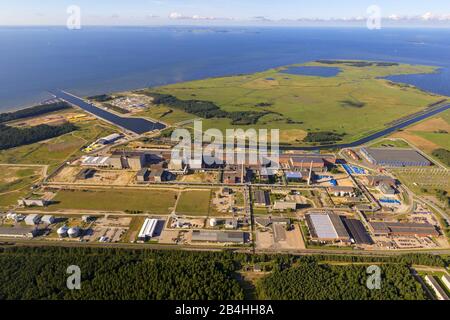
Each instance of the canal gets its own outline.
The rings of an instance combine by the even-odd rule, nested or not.
[[[127,130],[128,130],[137,134],[141,134],[152,131],[156,130],[160,130],[165,128],[164,124],[157,122],[153,122],[142,118],[122,117],[97,107],[92,104],[88,103],[80,98],[65,92],[61,90],[55,90],[51,92],[55,97],[63,100],[73,105],[77,106],[94,115]]]

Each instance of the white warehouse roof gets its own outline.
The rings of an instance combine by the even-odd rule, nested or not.
[[[153,237],[158,221],[157,219],[153,219],[147,218],[144,222],[138,236],[139,239],[144,239]]]

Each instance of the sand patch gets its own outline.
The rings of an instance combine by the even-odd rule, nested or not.
[[[280,140],[281,142],[290,143],[297,143],[302,140],[307,136],[307,132],[303,130],[299,129],[283,129],[281,130],[280,131]]]
[[[406,131],[415,131],[430,132],[434,132],[437,130],[444,130],[448,132],[450,132],[450,124],[442,118],[434,118],[436,119],[431,119],[418,124],[407,129]]]
[[[407,131],[403,131],[405,132],[399,132],[393,135],[392,137],[405,139],[406,140],[417,147],[418,148],[424,151],[429,153],[436,149],[440,148],[440,146],[426,139],[416,135]]]

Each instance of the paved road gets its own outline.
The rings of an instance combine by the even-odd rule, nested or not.
[[[141,118],[123,117],[117,115],[97,107],[92,104],[88,103],[81,98],[66,92],[59,89],[49,92],[57,98],[61,99],[73,105],[77,106],[99,118],[116,125],[127,130],[137,134],[141,134],[152,131],[164,129],[166,127],[164,124],[157,122],[152,122],[146,119]]]
[[[0,239],[0,246],[8,244],[13,245],[32,247],[54,246],[67,247],[88,247],[111,248],[138,249],[172,250],[187,251],[230,251],[246,253],[252,253],[253,251],[251,247],[246,248],[238,247],[218,248],[217,246],[199,245],[190,245],[186,246],[180,245],[176,245],[129,243],[111,243],[59,241],[57,240],[54,241],[5,238]],[[450,250],[402,250],[380,251],[358,250],[336,250],[306,249],[300,250],[290,250],[283,251],[257,250],[254,254],[279,254],[304,255],[313,255],[322,254],[341,255],[364,256],[390,256],[403,255],[409,253],[424,253],[444,255],[450,254]]]

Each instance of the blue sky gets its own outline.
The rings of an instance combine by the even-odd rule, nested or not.
[[[450,18],[450,0],[327,0],[217,0],[40,0],[0,0],[0,25],[65,25],[68,15],[66,11],[68,6],[75,5],[80,6],[82,15],[82,23],[89,25],[144,25],[179,24],[204,24],[237,25],[254,24],[258,25],[273,24],[297,24],[299,19],[313,19],[344,22],[352,21],[355,23],[367,17],[367,8],[371,5],[378,5],[382,11],[382,16],[391,22],[408,25],[413,23],[434,24],[449,24]]]

